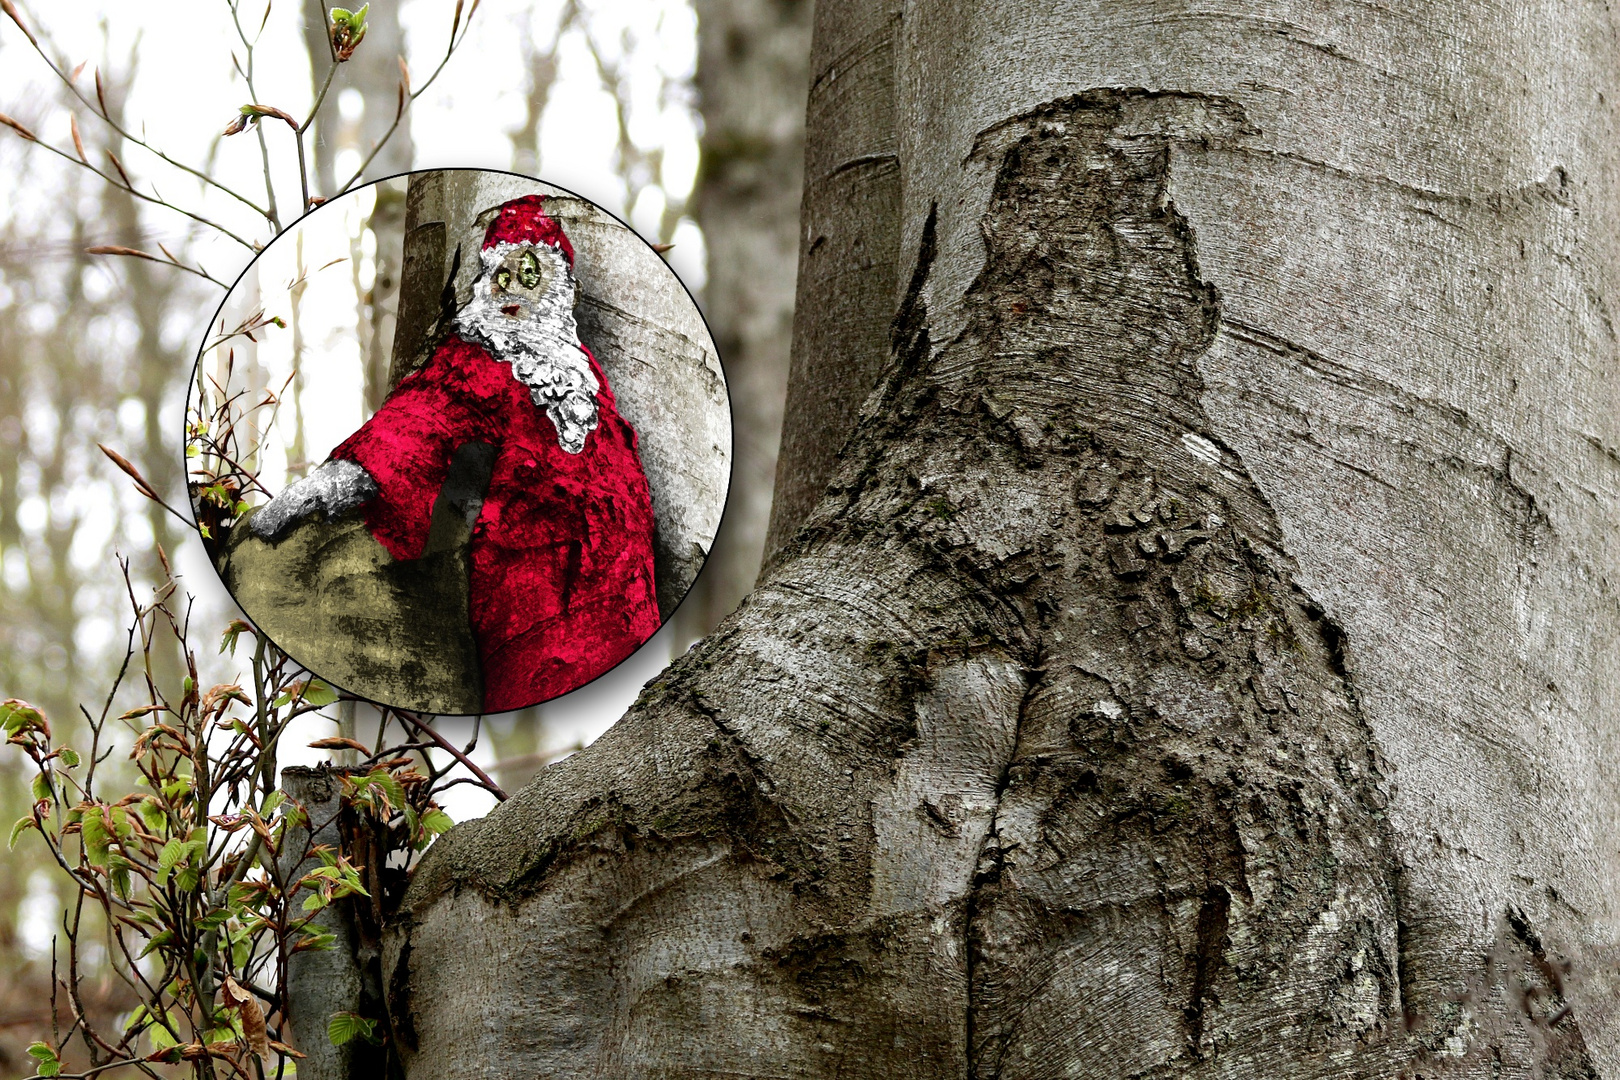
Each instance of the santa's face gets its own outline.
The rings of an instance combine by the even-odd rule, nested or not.
[[[576,283],[564,254],[547,244],[502,242],[481,250],[481,273],[474,282],[471,299],[457,314],[455,326],[461,334],[486,348],[496,360],[510,364],[516,377],[530,389],[534,404],[545,409],[558,430],[559,444],[569,453],[579,453],[598,416],[594,395],[599,387],[578,340],[573,311]]]
[[[559,275],[556,260],[548,259],[543,261],[533,245],[523,245],[507,251],[498,261],[488,279],[493,301],[508,318],[527,318],[538,305],[540,300],[556,282]]]

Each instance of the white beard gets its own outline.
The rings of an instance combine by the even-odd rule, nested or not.
[[[566,452],[578,454],[598,422],[596,395],[600,387],[578,338],[573,311],[576,283],[571,269],[560,252],[546,244],[532,245],[501,243],[481,250],[482,270],[474,282],[472,298],[459,310],[452,326],[461,337],[485,348],[495,360],[510,364],[516,377],[528,388],[534,404],[544,409],[557,430],[559,444]],[[510,293],[497,300],[490,284],[492,274],[509,252],[528,246],[546,268],[551,286],[531,304]],[[513,319],[500,309],[515,302],[525,309],[524,315]]]

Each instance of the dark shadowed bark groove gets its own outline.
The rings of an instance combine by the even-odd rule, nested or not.
[[[1047,104],[986,131],[974,153],[1000,163],[983,224],[987,259],[965,299],[965,326],[943,345],[932,341],[925,295],[935,238],[932,214],[893,331],[893,359],[840,458],[828,492],[734,618],[670,669],[598,744],[548,770],[494,814],[444,836],[420,867],[389,945],[389,986],[410,1076],[791,1077],[1361,1077],[1491,1075],[1491,1058],[1452,1053],[1447,1040],[1517,1008],[1489,982],[1445,1016],[1406,1018],[1401,872],[1385,814],[1388,784],[1354,688],[1344,635],[1297,583],[1273,508],[1203,411],[1197,362],[1221,326],[1220,297],[1200,278],[1193,234],[1166,193],[1173,142],[1241,138],[1242,110],[1218,98],[1100,89]],[[1540,1076],[1593,1075],[1552,961],[1527,926],[1500,961],[1540,980]]]

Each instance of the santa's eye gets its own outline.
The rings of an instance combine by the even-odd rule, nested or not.
[[[532,289],[540,282],[540,271],[538,261],[534,254],[530,252],[524,252],[521,257],[519,271],[519,281],[523,288]]]
[[[504,267],[497,271],[495,278],[495,282],[498,288],[504,291],[509,289],[511,284],[511,271]]]

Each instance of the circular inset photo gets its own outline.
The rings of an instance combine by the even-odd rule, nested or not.
[[[701,567],[721,520],[730,472],[731,422],[726,385],[713,342],[693,300],[657,252],[613,216],[581,197],[526,177],[474,169],[412,173],[354,190],[315,209],[265,249],[231,289],[202,344],[187,406],[186,455],[191,502],[202,539],[225,584],[248,618],[293,659],[332,684],[384,705],[434,714],[494,713],[533,706],[573,690],[612,669],[651,637],[683,598]]]

